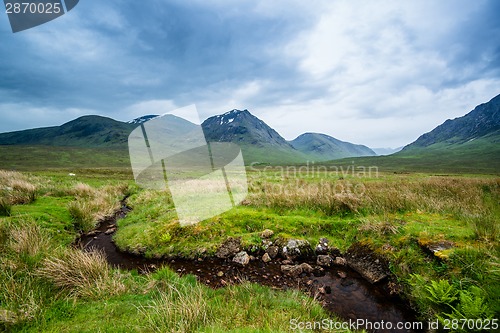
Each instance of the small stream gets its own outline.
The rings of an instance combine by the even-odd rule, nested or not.
[[[108,261],[112,266],[123,269],[132,270],[136,269],[140,273],[145,274],[166,265],[181,275],[194,274],[200,282],[214,288],[219,288],[243,281],[249,281],[277,289],[284,290],[292,288],[301,290],[308,293],[312,296],[316,295],[325,308],[346,321],[363,319],[372,323],[384,321],[393,323],[394,329],[369,330],[372,332],[424,332],[424,330],[395,330],[396,323],[403,323],[416,322],[416,316],[409,306],[398,297],[390,295],[383,283],[373,285],[368,282],[352,269],[342,266],[336,266],[326,269],[322,272],[315,271],[309,274],[304,273],[298,277],[292,277],[282,273],[280,267],[283,260],[278,258],[264,264],[260,258],[251,261],[247,266],[243,267],[233,262],[229,259],[209,258],[200,258],[196,260],[191,260],[179,258],[171,259],[150,259],[120,251],[112,241],[113,232],[117,220],[126,216],[130,209],[124,205],[113,217],[102,222],[94,232],[83,236],[76,243],[85,250],[96,249],[102,250],[106,254]],[[314,267],[315,262],[307,262]]]

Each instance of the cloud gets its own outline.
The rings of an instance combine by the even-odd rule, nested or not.
[[[500,23],[497,18],[500,7],[498,1],[479,0],[474,2],[459,0],[405,2],[390,0],[374,3],[363,1],[287,1],[243,0],[236,3],[223,0],[209,1],[152,0],[147,2],[127,2],[113,0],[104,2],[82,2],[68,14],[45,25],[17,34],[3,32],[0,47],[0,93],[3,131],[23,128],[17,113],[32,115],[25,128],[56,124],[46,119],[65,121],[84,112],[112,117],[119,120],[129,120],[144,114],[160,113],[195,103],[203,119],[236,108],[246,108],[290,139],[306,131],[322,132],[341,139],[373,146],[402,146],[449,118],[465,114],[476,105],[487,101],[500,92]]]
[[[94,114],[95,115],[99,114],[98,111],[90,109],[66,108],[61,109],[49,107],[41,107],[29,104],[30,103],[0,103],[0,114],[2,117],[2,122],[0,122],[0,132],[8,132],[33,128],[44,127],[57,126],[81,116]]]

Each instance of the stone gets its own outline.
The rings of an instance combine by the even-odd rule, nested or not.
[[[331,256],[329,255],[318,255],[317,258],[317,265],[325,267],[328,267],[332,264],[333,260]]]
[[[266,229],[260,233],[260,237],[264,239],[266,239],[270,238],[274,235],[274,231],[273,231],[269,229]]]
[[[243,266],[247,266],[250,261],[250,257],[247,253],[246,251],[241,251],[234,256],[233,261],[234,262]]]
[[[329,245],[328,247],[329,240],[326,238],[320,238],[319,242],[316,247],[315,250],[316,254],[320,254],[324,255],[328,253]]]
[[[341,257],[336,257],[333,262],[334,265],[341,266],[346,266],[347,264],[346,259],[345,259]]]
[[[309,273],[313,271],[313,269],[310,265],[306,263],[303,263],[299,265],[281,265],[281,271],[286,274],[292,276],[297,276],[303,273]]]
[[[266,251],[267,254],[273,259],[274,259],[278,256],[279,250],[280,249],[276,246],[269,246]]]
[[[354,243],[348,250],[345,258],[349,267],[361,274],[366,280],[373,284],[378,282],[388,277],[389,273],[387,266],[382,259],[377,256],[369,246],[358,243]]]
[[[313,271],[313,275],[316,277],[320,277],[325,276],[326,273],[325,272],[324,268],[319,266],[316,266]]]
[[[338,271],[337,274],[341,279],[345,279],[347,276],[347,274],[346,273],[342,271]]]
[[[293,260],[306,257],[311,254],[312,251],[309,242],[306,240],[290,239],[287,243],[282,249],[282,254],[286,259]]]
[[[271,261],[272,260],[269,254],[267,253],[265,253],[262,257],[262,261],[266,263]]]
[[[453,242],[445,240],[437,241],[431,241],[424,239],[420,239],[419,238],[418,243],[422,249],[426,252],[435,256],[436,258],[441,259],[448,259],[448,255],[449,254],[445,253],[450,251],[446,251],[452,249],[455,245]]]
[[[224,272],[220,271],[217,273],[218,278],[219,277],[223,277],[224,276]]]
[[[240,252],[241,248],[241,238],[237,238],[229,237],[218,249],[216,253],[216,257],[224,259],[224,258],[228,258]]]

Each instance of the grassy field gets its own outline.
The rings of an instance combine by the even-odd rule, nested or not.
[[[99,220],[113,213],[125,195],[129,195],[128,204],[134,209],[120,222],[115,241],[120,248],[150,256],[181,255],[193,257],[212,254],[228,236],[241,237],[245,248],[258,248],[262,243],[259,233],[266,228],[274,231],[273,240],[293,238],[307,239],[314,246],[320,237],[326,237],[343,252],[354,243],[364,243],[389,261],[390,268],[404,295],[419,311],[423,319],[500,318],[499,228],[500,214],[500,177],[484,175],[435,175],[423,173],[384,173],[377,169],[343,173],[330,168],[249,168],[249,195],[243,204],[221,215],[189,227],[179,227],[169,192],[140,189],[135,185],[127,169],[74,169],[75,176],[69,176],[69,169],[23,172],[0,171],[0,284],[5,287],[0,290],[0,328],[15,332],[71,332],[92,331],[120,332],[124,330],[170,332],[290,332],[289,319],[296,318],[306,321],[317,321],[329,317],[318,302],[298,292],[283,292],[247,283],[214,291],[200,284],[191,276],[181,278],[166,268],[146,276],[110,268],[100,253],[83,254],[70,246],[81,231],[91,230]],[[424,245],[444,241],[452,242],[453,248],[432,255],[423,250]]]

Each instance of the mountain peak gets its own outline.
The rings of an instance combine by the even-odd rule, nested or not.
[[[247,109],[243,110],[234,109],[223,114],[211,117],[206,120],[202,123],[202,127],[209,141],[220,142],[233,142],[239,144],[249,144],[261,146],[279,146],[293,149],[286,140],[282,137],[273,129],[266,124],[261,120],[250,113]]]
[[[404,147],[404,151],[410,150],[414,148],[421,148],[431,146],[437,144],[453,145],[458,144],[463,144],[491,134],[500,130],[500,95],[498,95],[486,103],[480,104],[464,116],[456,118],[452,120],[448,119],[443,123],[430,132],[426,133],[421,136],[414,142]]]
[[[146,115],[134,119],[128,122],[129,124],[133,124],[138,125],[142,124],[148,121],[157,117],[159,116],[157,115]]]
[[[361,156],[373,156],[377,154],[371,150],[371,149],[365,146],[342,141],[325,134],[308,132],[298,136],[297,138],[290,142],[294,148],[304,153],[309,154],[318,161],[322,161],[348,157]]]

